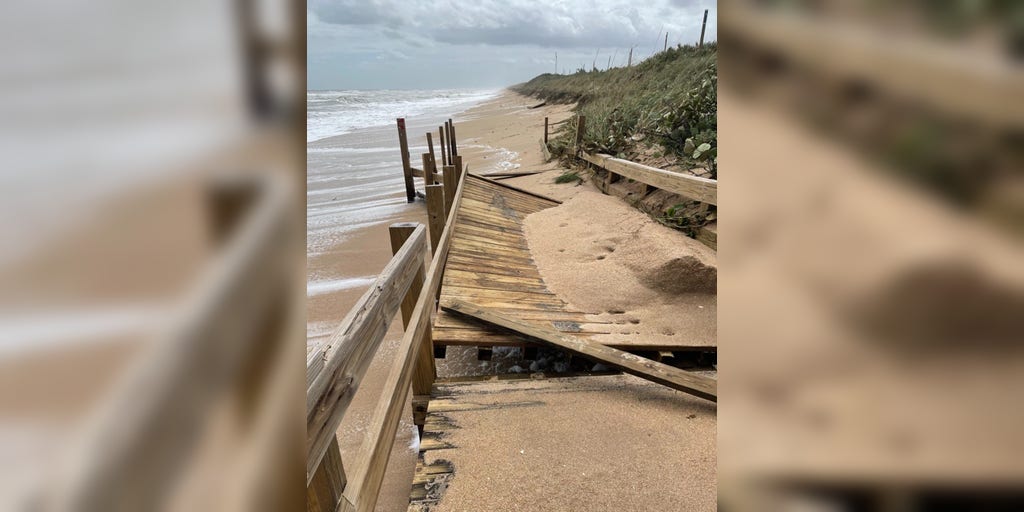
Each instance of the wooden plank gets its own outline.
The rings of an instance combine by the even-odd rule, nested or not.
[[[578,355],[597,360],[631,374],[713,402],[717,402],[717,383],[715,379],[694,374],[593,342],[565,335],[554,330],[523,322],[514,318],[458,300],[446,300],[441,305],[444,310],[462,314],[484,321],[566,350]]]
[[[426,248],[426,229],[419,225],[409,240],[385,267],[375,282],[345,317],[327,343],[326,360],[320,371],[311,379],[312,383],[307,390],[306,406],[307,414],[307,485],[311,478],[338,426],[370,361],[417,273],[422,271],[422,255]]]
[[[593,155],[582,152],[581,157],[592,164],[602,167],[612,172],[643,183],[698,201],[710,204],[717,205],[717,181],[708,179],[671,172],[602,154]]]
[[[410,163],[410,158],[406,131],[405,118],[398,118],[397,123],[401,157],[403,173],[406,187],[407,199],[409,203],[414,202],[416,197],[413,180],[412,167]]]
[[[307,512],[333,512],[337,509],[347,482],[336,437],[330,444],[307,489],[307,503],[306,508]]]
[[[556,205],[563,203],[561,201],[539,194],[505,183],[493,180],[478,174],[470,173],[467,175],[472,177],[501,188],[501,189],[510,190],[529,196],[553,203]]]

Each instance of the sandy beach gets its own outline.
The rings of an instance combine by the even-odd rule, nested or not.
[[[510,92],[505,93],[455,116],[460,154],[471,172],[483,174],[514,171],[540,171],[534,175],[508,179],[504,182],[566,202],[562,206],[527,217],[526,225],[531,251],[550,289],[581,310],[599,314],[616,321],[616,331],[606,337],[649,337],[688,336],[715,345],[715,254],[692,239],[658,224],[619,198],[604,195],[589,183],[554,184],[554,178],[565,171],[557,162],[544,162],[540,144],[545,116],[553,123],[572,117],[571,105],[552,105],[530,109],[539,101]],[[387,176],[365,181],[355,176],[352,183],[370,207],[365,216],[373,223],[362,227],[358,221],[327,238],[311,235],[308,268],[311,283],[308,292],[308,345],[322,341],[367,288],[391,256],[387,226],[394,222],[427,222],[424,201],[406,204],[400,166],[396,164]],[[342,453],[354,454],[362,440],[362,430],[378,398],[386,372],[402,333],[401,322],[393,323],[339,429]],[[405,510],[416,456],[415,428],[410,418],[403,418],[377,510]],[[496,356],[493,361],[477,361],[475,349],[450,347],[445,360],[438,360],[439,376],[486,374],[506,369],[516,361]],[[395,161],[399,156],[397,136],[393,127],[362,130],[347,141],[349,145],[393,147]],[[417,165],[419,154],[426,151],[425,133],[433,123],[408,119],[411,160]],[[330,159],[320,160],[338,140],[311,143],[310,166],[330,166]],[[661,290],[651,282],[676,283],[684,270],[702,269],[703,280]],[[344,186],[321,186],[311,177],[310,194],[335,194],[344,202]],[[692,435],[714,437],[714,421]],[[310,219],[310,230],[322,229],[313,213]],[[415,179],[417,189],[422,191],[422,179]],[[509,355],[518,360],[518,351]]]

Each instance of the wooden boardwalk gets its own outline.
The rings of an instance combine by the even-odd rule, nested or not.
[[[440,299],[442,305],[452,299],[468,301],[511,314],[522,319],[551,325],[560,332],[581,336],[610,332],[607,321],[601,320],[594,315],[574,310],[548,289],[533,261],[523,230],[523,219],[529,214],[556,206],[558,202],[528,193],[491,180],[470,174],[466,179],[443,278]],[[502,346],[521,345],[529,342],[520,336],[504,333],[471,320],[440,311],[433,327],[433,343],[443,345]]]
[[[523,320],[552,327],[562,333],[582,338],[612,333],[614,325],[607,314],[575,310],[548,288],[534,262],[524,233],[523,220],[529,214],[557,206],[558,202],[477,175],[467,174],[456,216],[439,298],[442,307],[453,300],[460,300],[498,311]],[[439,311],[433,326],[432,338],[435,345],[492,346],[521,346],[533,343],[524,338],[445,311]],[[704,342],[683,339],[652,341],[622,336],[607,345],[626,350],[664,350],[715,349]]]

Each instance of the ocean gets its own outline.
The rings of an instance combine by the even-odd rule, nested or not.
[[[307,327],[308,343],[326,337],[347,311],[347,307],[373,282],[376,274],[386,263],[390,250],[386,242],[371,241],[366,233],[386,233],[386,224],[410,220],[422,221],[422,205],[406,203],[395,119],[405,116],[413,165],[420,167],[419,153],[427,152],[423,133],[435,133],[435,148],[437,127],[449,118],[465,119],[465,111],[498,95],[500,90],[450,89],[446,90],[347,90],[307,92],[307,297],[313,314]]]

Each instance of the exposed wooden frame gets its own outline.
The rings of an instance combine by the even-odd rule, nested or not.
[[[513,331],[524,336],[538,340],[581,356],[607,364],[628,373],[713,402],[717,402],[717,380],[692,373],[585,339],[568,336],[554,330],[519,320],[493,310],[484,308],[458,300],[445,300],[440,306],[446,311],[460,314]]]

